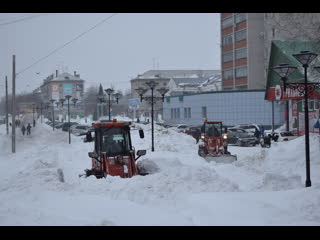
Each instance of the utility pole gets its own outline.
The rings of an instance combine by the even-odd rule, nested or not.
[[[274,132],[274,101],[272,101],[272,132]]]
[[[13,55],[13,64],[12,81],[12,121],[12,153],[15,153],[16,151],[16,147],[15,130],[16,127],[15,122],[16,111],[15,98],[15,82],[16,78],[15,61],[15,55]]]
[[[43,103],[41,101],[40,106],[41,106],[40,108],[41,120],[41,124],[42,122],[42,111],[43,105],[42,107]]]
[[[5,83],[6,91],[6,131],[8,136],[9,132],[9,122],[8,109],[9,111],[8,104],[8,86],[7,75],[6,77]]]

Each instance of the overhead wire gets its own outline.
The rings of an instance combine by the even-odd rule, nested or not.
[[[73,42],[81,37],[87,33],[91,31],[97,27],[102,24],[116,15],[118,14],[116,13],[114,14],[112,14],[112,15],[105,18],[101,21],[96,24],[87,30],[76,36],[76,37],[69,41],[59,47],[55,49],[45,56],[39,59],[29,66],[25,68],[17,73],[15,74],[18,75],[24,72],[40,62],[44,60],[55,53]]]
[[[2,23],[0,23],[0,26],[8,25],[23,21],[38,17],[43,16],[48,14],[37,14],[39,15],[34,15],[21,18],[20,18],[16,20],[11,21]]]

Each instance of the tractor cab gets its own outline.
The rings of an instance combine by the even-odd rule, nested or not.
[[[130,126],[131,122],[118,121],[115,119],[108,121],[93,123],[90,131],[86,135],[84,142],[94,142],[94,150],[88,154],[92,161],[92,169],[86,169],[83,175],[87,176],[94,175],[98,178],[105,177],[108,175],[115,176],[119,176],[123,178],[128,178],[139,174],[136,163],[136,160],[141,156],[146,155],[146,150],[138,150],[136,154],[131,141]],[[144,138],[144,134],[142,128],[139,131],[140,138]],[[94,132],[94,136],[92,136],[92,132]]]
[[[228,147],[226,128],[224,133],[223,130],[223,126],[222,121],[208,121],[206,118],[201,128],[201,142],[199,143],[199,147],[198,152],[199,156],[204,157],[208,156],[213,157],[224,157],[224,159],[229,156],[230,161],[234,161],[238,158],[234,155],[231,155],[229,151],[228,153],[227,147]]]
[[[222,122],[220,121],[205,121],[201,129],[202,135],[202,136],[207,137],[221,137],[222,135]]]

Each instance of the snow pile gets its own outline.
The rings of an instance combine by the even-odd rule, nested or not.
[[[33,128],[31,136],[24,136],[17,130],[17,149],[15,154],[11,154],[11,137],[5,134],[5,125],[0,125],[0,225],[101,225],[105,226],[118,225],[320,225],[320,178],[319,141],[316,135],[310,135],[311,171],[312,188],[305,188],[305,167],[304,136],[291,141],[274,143],[271,148],[230,146],[229,151],[239,157],[237,162],[226,164],[206,161],[197,154],[198,146],[192,137],[178,132],[172,129],[167,129],[155,124],[154,139],[155,152],[151,152],[151,124],[135,124],[137,129],[131,131],[134,150],[147,149],[147,154],[139,159],[137,164],[142,164],[152,172],[148,175],[125,179],[110,176],[99,180],[92,176],[85,178],[77,177],[87,168],[91,168],[91,161],[87,153],[93,150],[93,143],[83,143],[82,137],[71,136],[71,144],[68,143],[68,133],[60,130],[53,131],[49,125],[39,123]],[[63,169],[64,181],[59,180],[58,169]],[[144,129],[145,138],[140,139],[138,128]],[[127,121],[132,120],[121,118]]]

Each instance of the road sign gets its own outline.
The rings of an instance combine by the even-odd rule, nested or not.
[[[140,105],[140,99],[129,99],[129,109],[131,110],[135,110],[139,109]]]

